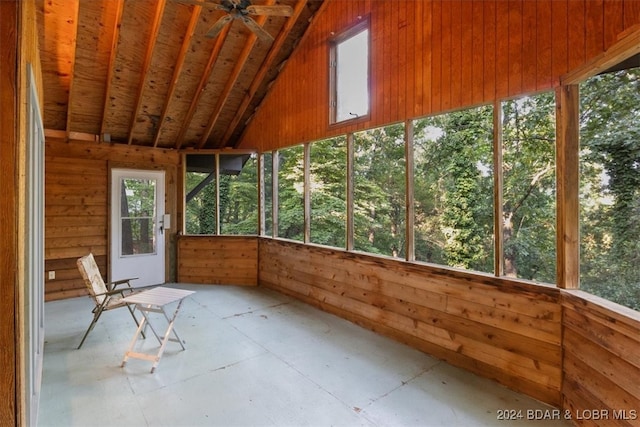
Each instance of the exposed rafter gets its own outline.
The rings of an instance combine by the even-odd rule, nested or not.
[[[277,36],[260,68],[256,74],[236,114],[234,119],[228,127],[219,147],[225,147],[228,143],[233,133],[237,127],[246,110],[249,106],[255,95],[258,89],[262,84],[268,72],[295,24],[298,20],[308,0],[298,0],[295,6],[292,16],[288,18],[283,28]]]
[[[323,0],[258,0],[233,4],[246,7],[247,13],[226,10],[220,1],[170,0],[37,0],[43,94],[43,125],[49,131],[64,132],[68,138],[152,147],[206,149],[232,145],[248,123],[247,117],[270,90],[266,80],[272,80],[277,73],[275,67],[286,62],[315,14],[323,4]],[[211,28],[225,16],[232,16],[215,38],[209,39]]]
[[[153,56],[153,52],[155,47],[164,11],[166,0],[157,0],[156,9],[147,47],[144,61],[141,72],[140,81],[137,94],[135,100],[135,105],[131,119],[129,129],[128,144],[132,144],[134,128],[142,103],[142,98]]]
[[[108,110],[110,98],[109,96],[111,89],[111,84],[113,77],[115,64],[117,53],[118,42],[123,15],[124,5],[124,0],[115,0],[116,8],[116,18],[114,22],[113,34],[107,75],[105,88],[101,123],[100,126],[100,139],[104,138],[105,130],[105,122]]]
[[[254,46],[258,39],[255,33],[251,32],[248,37],[244,47],[236,62],[235,66],[219,98],[214,111],[211,116],[198,147],[201,148],[205,145],[227,101],[250,54]],[[268,18],[263,15],[254,20],[257,26],[262,27]],[[265,5],[271,5],[275,3],[275,0],[269,0]]]
[[[165,98],[156,133],[153,142],[153,147],[157,147],[161,135],[162,127],[166,119],[169,105],[174,95],[177,85],[178,80],[182,71],[187,53],[195,32],[200,16],[202,10],[202,6],[194,6],[192,12],[189,24],[177,59],[169,89]]]
[[[73,102],[73,85],[75,73],[75,61],[77,42],[78,22],[79,10],[80,6],[79,1],[74,1],[72,6],[68,9],[74,17],[73,21],[73,32],[70,36],[73,45],[71,51],[72,51],[71,55],[69,79],[69,85],[68,94],[69,92],[68,102],[66,124],[66,131],[71,132],[71,121]]]
[[[193,98],[186,116],[185,117],[176,142],[176,149],[180,149],[183,145],[184,137],[195,112],[197,106],[215,65],[231,27],[230,25],[226,25],[217,37],[216,42],[212,51]]]

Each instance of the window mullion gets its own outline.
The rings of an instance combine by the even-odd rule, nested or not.
[[[355,159],[354,150],[354,136],[352,132],[347,135],[347,172],[346,176],[347,182],[347,196],[346,194],[347,208],[346,245],[346,249],[350,251],[354,250],[354,157]]]
[[[493,111],[493,152],[494,174],[494,268],[495,276],[502,276],[504,272],[503,241],[503,168],[502,143],[502,120],[503,114],[501,102],[495,101]]]
[[[580,261],[579,250],[579,127],[578,119],[579,113],[579,90],[577,85],[559,87],[556,92],[556,145],[557,213],[557,235],[556,239],[557,249],[557,277],[556,282],[559,287],[569,289],[577,289],[579,285],[579,265]]]
[[[303,209],[304,213],[304,242],[307,243],[311,242],[310,235],[311,207],[310,180],[310,157],[311,145],[308,143],[304,145],[304,156],[303,160],[304,174],[304,188],[303,193],[304,201],[304,205]]]
[[[272,222],[272,237],[277,237],[279,225],[278,224],[278,220],[279,200],[278,202],[279,193],[278,189],[279,183],[279,150],[274,150],[272,157]]]
[[[406,261],[415,261],[415,229],[414,188],[414,124],[412,120],[405,121],[405,156],[406,160],[405,164],[406,168],[405,174],[406,182],[406,195],[405,193],[406,207]]]

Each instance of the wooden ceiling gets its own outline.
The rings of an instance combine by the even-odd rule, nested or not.
[[[44,92],[43,122],[47,132],[67,137],[162,148],[223,148],[236,146],[245,127],[320,6],[323,0],[255,0],[254,5],[286,4],[293,8],[293,16],[253,16],[256,22],[273,37],[272,41],[260,40],[240,19],[234,19],[214,38],[207,38],[206,33],[226,12],[213,7],[184,4],[177,0],[38,0],[38,19]]]

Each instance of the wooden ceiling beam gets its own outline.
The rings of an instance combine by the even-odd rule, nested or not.
[[[157,129],[153,142],[153,148],[157,147],[160,139],[162,127],[166,119],[169,106],[177,86],[177,83],[181,74],[187,54],[197,26],[202,9],[202,6],[194,6],[192,12],[189,24],[175,65],[171,82],[164,102]]]
[[[116,18],[114,22],[113,35],[112,39],[110,57],[108,66],[108,70],[105,89],[105,94],[103,102],[103,108],[102,119],[100,127],[100,138],[104,139],[107,111],[108,113],[110,99],[109,95],[111,90],[111,84],[113,77],[116,57],[121,25],[123,17],[124,0],[117,0],[114,2],[116,9]]]
[[[80,7],[79,0],[69,2],[73,4],[65,6],[65,9],[69,11],[73,18],[73,30],[69,35],[71,43],[70,52],[70,60],[69,81],[68,94],[67,109],[66,124],[65,128],[67,133],[71,131],[71,123],[73,100],[73,87],[75,72],[77,41],[79,10]]]
[[[132,144],[134,128],[142,104],[142,100],[147,78],[153,57],[154,50],[157,40],[166,2],[166,0],[158,0],[157,2],[156,9],[148,44],[142,69],[136,97],[135,105],[131,119],[129,128],[128,145]]]
[[[280,51],[283,45],[299,18],[308,0],[300,0],[296,3],[292,16],[288,18],[282,29],[276,38],[260,68],[256,74],[240,106],[226,132],[221,142],[220,147],[225,147],[228,143],[232,135],[259,88],[262,84],[277,55]]]
[[[227,102],[232,91],[242,71],[255,44],[258,39],[255,33],[251,32],[248,37],[244,47],[240,55],[236,61],[235,66],[221,94],[218,98],[217,104],[206,127],[198,148],[203,148],[217,122],[224,107]],[[254,20],[258,26],[262,27],[267,20],[267,16],[261,15]],[[276,0],[270,0],[265,3],[265,6],[273,5]]]
[[[186,132],[195,112],[197,106],[207,83],[212,72],[215,64],[229,32],[231,25],[226,25],[218,35],[214,46],[195,93],[186,116],[182,123],[180,131],[176,140],[176,149],[180,149],[182,146]]]

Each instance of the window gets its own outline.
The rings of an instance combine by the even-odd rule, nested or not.
[[[186,162],[185,185],[185,216],[186,234],[199,235],[212,235],[217,233],[216,226],[217,199],[216,194],[216,178],[215,155],[186,155]]]
[[[405,236],[406,200],[404,124],[397,124],[354,134],[354,250],[396,257],[404,257],[406,245]]]
[[[640,310],[640,271],[637,266],[640,250],[640,126],[640,61],[636,60],[634,67],[598,75],[580,84],[580,288],[586,291],[636,310]]]
[[[257,166],[256,155],[248,153],[236,154],[192,154],[186,155],[185,192],[185,226],[186,234],[199,235],[238,234],[257,234],[258,228],[258,197]]]
[[[257,171],[257,158],[256,154],[228,155],[224,154],[219,156],[220,170],[219,182],[220,228],[221,234],[244,235],[253,235],[258,233],[258,210]]]
[[[493,107],[485,106],[422,119],[414,121],[414,198],[415,260],[490,273],[494,272],[493,229],[494,220],[493,159]]]
[[[502,103],[502,155],[503,197],[502,216],[503,258],[504,274],[507,276],[550,283],[556,283],[556,226],[555,149],[555,94],[551,92],[508,101]]]
[[[315,142],[310,145],[310,196],[311,204],[310,241],[313,243],[342,248],[346,248],[346,196],[347,146],[345,137],[339,137]]]
[[[330,98],[331,104],[331,123],[337,123],[365,116],[369,114],[369,38],[368,21],[363,22],[335,38],[331,44],[330,60],[331,90]]]
[[[154,228],[156,221],[156,180],[152,179],[122,178],[120,183],[121,213],[121,228],[122,232],[121,243],[121,256],[126,256],[144,254],[154,254],[156,250],[155,232]]]
[[[296,240],[304,242],[304,146],[300,145],[284,149],[278,151],[278,176],[277,180],[278,184],[277,219],[277,236],[282,238]]]

